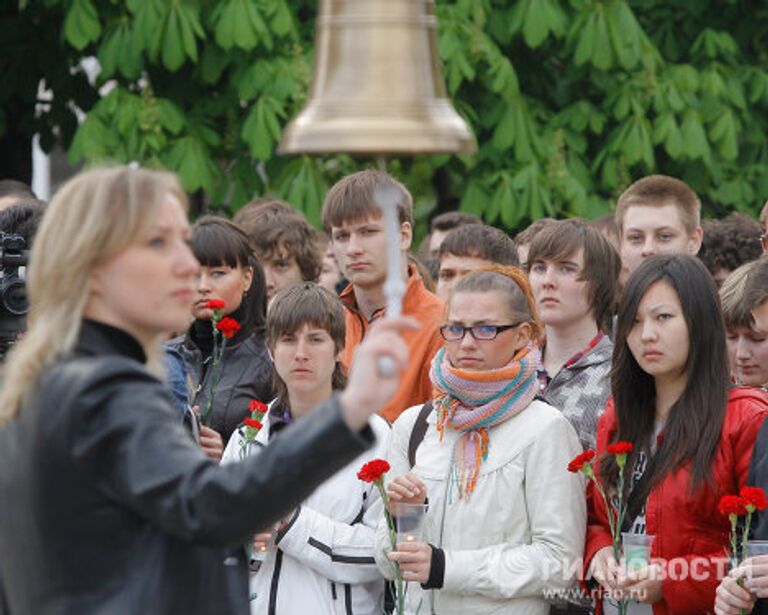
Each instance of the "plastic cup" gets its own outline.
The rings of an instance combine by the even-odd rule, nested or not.
[[[268,541],[258,549],[253,549],[250,558],[251,560],[260,562],[265,560],[268,553],[273,552],[276,548],[277,527],[275,526],[263,532],[263,533],[270,532],[270,537]]]
[[[624,557],[625,565],[627,569],[637,569],[648,565],[650,561],[650,553],[654,538],[652,535],[637,534],[622,532],[622,549]]]
[[[415,542],[421,540],[425,515],[427,508],[427,504],[413,504],[397,502],[392,502],[391,507],[397,530],[397,542]]]
[[[763,555],[768,555],[768,541],[764,540],[749,540],[747,543],[747,557],[753,557]]]

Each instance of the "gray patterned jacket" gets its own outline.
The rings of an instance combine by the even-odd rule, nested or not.
[[[610,373],[612,362],[613,344],[607,334],[588,352],[572,365],[561,369],[554,376],[541,396],[548,403],[561,411],[574,427],[584,448],[595,448],[597,421],[604,410],[611,393]]]

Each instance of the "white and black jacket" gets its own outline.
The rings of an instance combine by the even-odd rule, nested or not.
[[[302,613],[317,615],[379,615],[383,612],[384,580],[376,565],[373,552],[375,529],[383,513],[382,503],[376,487],[358,480],[357,473],[364,463],[372,459],[385,457],[390,428],[381,417],[372,416],[369,424],[378,438],[375,447],[350,463],[317,488],[303,503],[276,538],[277,548],[268,554],[258,570],[252,573],[250,582],[252,615],[290,615]],[[273,401],[255,441],[244,446],[244,427],[238,428],[226,447],[221,463],[237,461],[247,456],[257,455],[276,431],[279,414]]]

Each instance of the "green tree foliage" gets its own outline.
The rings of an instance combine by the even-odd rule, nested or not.
[[[474,156],[438,156],[390,161],[390,168],[413,189],[421,216],[437,205],[442,209],[460,208],[483,215],[484,220],[513,230],[543,215],[580,215],[590,217],[609,211],[615,198],[631,180],[656,171],[680,177],[695,187],[712,214],[733,208],[754,214],[768,194],[768,43],[760,26],[768,21],[768,4],[755,0],[438,0],[439,48],[450,96],[475,133],[480,148]],[[341,175],[372,163],[343,156],[315,158],[278,156],[275,149],[285,123],[303,106],[311,74],[316,1],[300,0],[39,0],[20,4],[19,20],[61,18],[61,38],[37,43],[54,45],[73,67],[83,55],[96,55],[103,69],[94,88],[108,87],[106,95],[77,100],[88,114],[67,145],[72,161],[132,160],[177,171],[188,191],[204,190],[212,204],[237,208],[254,195],[270,192],[289,200],[317,223],[325,189]],[[62,119],[49,117],[52,126]]]

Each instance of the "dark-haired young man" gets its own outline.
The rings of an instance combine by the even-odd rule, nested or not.
[[[350,283],[340,296],[346,308],[346,343],[343,360],[346,365],[350,364],[355,349],[374,320],[384,315],[386,304],[384,288],[387,274],[387,242],[382,213],[373,200],[374,189],[382,185],[393,186],[399,193],[398,211],[400,224],[400,245],[403,278],[407,284],[403,302],[403,314],[415,317],[421,324],[421,329],[402,334],[410,350],[409,369],[402,377],[400,391],[379,413],[392,423],[407,407],[424,402],[431,398],[432,385],[429,376],[431,359],[443,343],[438,330],[442,318],[443,302],[427,290],[415,267],[407,263],[407,252],[411,245],[413,219],[412,198],[406,187],[385,172],[366,170],[343,178],[328,191],[323,208],[323,224],[330,237],[339,267]]]
[[[542,347],[542,366],[539,372],[540,393],[548,403],[561,410],[573,425],[585,449],[595,447],[597,422],[611,393],[610,375],[613,345],[606,332],[610,326],[617,296],[620,259],[614,248],[597,228],[580,219],[569,219],[551,223],[534,238],[529,251],[529,276],[538,314],[545,327],[546,341]]]
[[[318,281],[322,267],[322,255],[319,234],[308,222],[302,214],[283,201],[259,198],[243,206],[232,218],[248,235],[264,270],[268,299],[272,298],[277,291],[296,282],[305,281]]]
[[[504,232],[496,228],[482,224],[470,224],[455,229],[446,236],[439,248],[439,264],[436,294],[445,301],[454,285],[462,276],[493,264],[519,266],[519,261],[514,241]]]
[[[451,211],[439,215],[435,217],[430,221],[429,246],[429,256],[433,258],[437,257],[442,243],[448,234],[452,231],[467,225],[482,224],[482,220],[474,214],[458,211]]]

